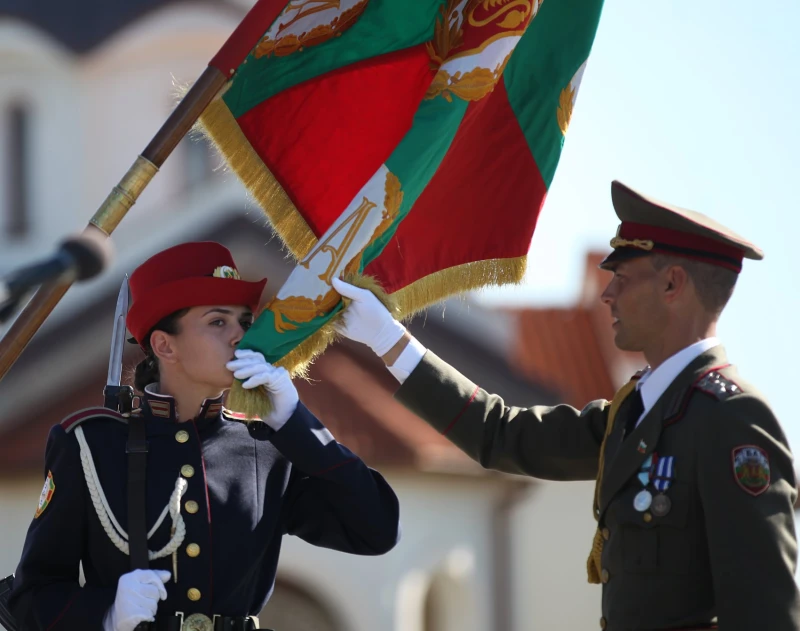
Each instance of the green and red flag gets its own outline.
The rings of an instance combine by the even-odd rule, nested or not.
[[[537,219],[556,169],[578,89],[600,19],[602,0],[294,0],[284,5],[278,19],[263,27],[263,36],[200,119],[207,134],[262,207],[280,237],[299,263],[241,343],[262,352],[269,361],[297,368],[330,340],[329,322],[342,303],[330,284],[333,276],[372,276],[404,317],[450,295],[487,285],[520,281]]]

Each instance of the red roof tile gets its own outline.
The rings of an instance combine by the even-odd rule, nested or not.
[[[548,386],[561,394],[565,402],[580,408],[591,399],[612,397],[615,389],[598,344],[590,313],[583,309],[545,309],[541,310],[528,310],[520,313],[519,328],[520,341],[511,362],[521,369],[528,378]]]
[[[611,398],[624,379],[635,371],[641,361],[637,355],[620,351],[614,345],[610,313],[600,300],[600,296],[609,278],[608,272],[598,269],[603,254],[591,253],[587,256],[586,271],[581,297],[576,307],[564,308],[529,309],[519,310],[519,340],[509,360],[531,380],[548,386],[559,393],[565,402],[580,408],[593,399]]]

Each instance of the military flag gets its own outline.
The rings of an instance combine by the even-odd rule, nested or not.
[[[331,279],[340,275],[363,286],[367,281],[402,318],[448,296],[484,286],[517,282],[522,278],[535,225],[557,166],[604,0],[292,0],[286,4],[241,65],[231,69],[229,82],[200,118],[201,126],[263,209],[280,238],[298,261],[295,269],[245,337],[241,346],[261,351],[269,361],[298,371],[332,339],[331,319],[341,308],[341,298],[331,287]]]

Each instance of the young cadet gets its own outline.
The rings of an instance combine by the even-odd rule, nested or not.
[[[380,555],[392,549],[399,537],[399,502],[387,482],[344,446],[303,406],[286,370],[269,365],[261,354],[236,348],[251,323],[266,281],[241,281],[229,251],[215,242],[181,244],[151,257],[130,278],[132,301],[126,325],[147,355],[136,368],[136,386],[142,393],[139,414],[145,425],[147,446],[146,497],[149,569],[130,571],[128,529],[126,445],[129,419],[102,407],[76,412],[51,430],[46,448],[44,489],[19,562],[10,605],[22,631],[132,631],[140,622],[157,631],[250,631],[259,627],[255,615],[263,608],[273,590],[283,534],[295,535],[312,544],[358,555]],[[264,420],[246,423],[223,407],[223,394],[237,377],[246,388],[265,387],[274,409]],[[83,569],[86,584],[79,585],[79,564]]]

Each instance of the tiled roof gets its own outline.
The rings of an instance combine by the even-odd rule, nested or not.
[[[573,309],[555,309],[525,310],[519,314],[519,342],[511,362],[523,371],[528,378],[558,391],[565,402],[579,408],[592,399],[613,397],[615,387],[599,345],[591,314],[587,309],[577,308]]]
[[[581,409],[589,401],[600,398],[610,399],[618,388],[637,370],[643,367],[641,355],[621,351],[615,347],[610,311],[599,299],[610,278],[609,273],[598,268],[605,254],[592,252],[587,254],[583,286],[575,306],[563,308],[547,308],[525,309],[518,311],[518,343],[511,355],[511,362],[530,380],[548,387],[559,393],[561,400]]]

